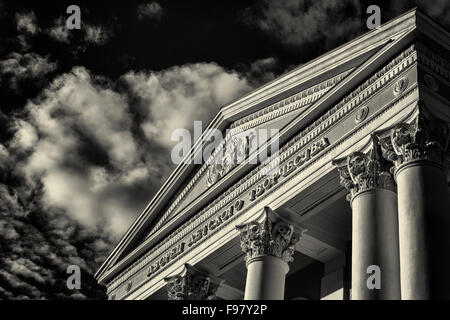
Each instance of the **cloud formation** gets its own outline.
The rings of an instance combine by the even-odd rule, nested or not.
[[[450,25],[450,2],[446,0],[431,1],[427,0],[404,0],[388,2],[347,0],[343,1],[315,0],[265,0],[247,9],[242,17],[245,23],[252,25],[264,32],[270,37],[280,42],[287,48],[297,51],[313,51],[324,52],[334,48],[340,44],[352,39],[365,32],[370,31],[366,27],[366,20],[369,16],[366,12],[368,5],[377,4],[381,7],[382,22],[387,22],[415,6],[449,29]]]
[[[69,29],[66,26],[66,22],[64,18],[60,17],[55,20],[53,27],[49,28],[46,32],[49,36],[59,42],[65,43],[69,43],[69,39],[70,35]]]
[[[38,178],[44,187],[43,199],[46,207],[56,207],[64,209],[70,216],[86,226],[96,226],[105,223],[111,234],[121,234],[129,223],[130,216],[134,216],[139,207],[126,207],[116,194],[121,188],[134,187],[140,179],[147,179],[149,171],[145,162],[145,153],[141,155],[133,134],[133,125],[126,98],[108,88],[95,83],[99,78],[93,77],[86,69],[79,67],[55,79],[50,87],[46,89],[40,97],[27,104],[28,121],[18,122],[14,144],[15,148],[23,151],[30,150],[30,145],[35,142],[27,159],[23,162],[21,169],[29,179]],[[133,172],[139,173],[130,178]]]
[[[115,82],[93,74],[83,67],[75,67],[69,72],[56,77],[39,96],[27,102],[21,117],[11,117],[9,126],[14,136],[0,147],[0,298],[17,299],[78,299],[103,297],[104,292],[96,286],[92,274],[135,218],[145,206],[175,165],[170,163],[171,131],[176,128],[191,129],[195,120],[210,121],[220,107],[252,88],[248,81],[235,72],[226,70],[213,63],[200,63],[171,68],[158,72],[129,72]],[[65,287],[66,269],[69,264],[79,265],[84,272],[81,291],[70,291]]]
[[[65,210],[70,217],[87,226],[104,226],[106,231],[117,237],[121,235],[150,198],[163,177],[169,173],[173,166],[167,163],[171,148],[176,142],[171,140],[172,131],[179,128],[191,129],[195,120],[204,121],[205,127],[222,105],[252,89],[247,81],[236,73],[226,71],[214,63],[201,63],[172,68],[159,72],[129,72],[119,80],[125,90],[117,91],[112,82],[105,78],[92,75],[84,67],[76,67],[70,72],[57,77],[36,99],[29,101],[25,107],[27,119],[15,119],[14,124],[15,135],[9,144],[9,150],[3,147],[3,154],[13,151],[27,156],[14,167],[23,174],[30,185],[42,184],[44,208],[56,207]],[[42,68],[26,72],[37,74]]]
[[[87,49],[86,45],[90,44],[100,46],[106,44],[111,38],[113,34],[111,30],[104,25],[98,24],[91,24],[87,22],[83,21],[81,28],[82,35],[81,39],[84,41],[80,42],[77,40],[74,44],[78,46],[77,51],[84,51]],[[50,37],[58,42],[68,44],[75,39],[72,34],[77,31],[69,30],[66,25],[66,17],[62,16],[54,20],[53,26],[47,29],[45,32]]]
[[[32,35],[36,34],[39,30],[36,17],[33,11],[25,13],[16,13],[15,17],[16,21],[16,26],[18,31],[21,32],[27,33]]]
[[[104,27],[100,25],[94,25],[84,24],[82,28],[85,31],[84,40],[88,43],[99,45],[103,45],[109,40],[111,36],[111,32],[109,31]]]
[[[99,263],[99,259],[103,259],[107,253],[106,247],[111,245],[108,238],[88,228],[82,228],[61,211],[55,210],[40,210],[36,195],[27,194],[25,185],[18,187],[23,190],[17,190],[0,182],[0,299],[49,299],[100,298],[104,297],[104,291],[96,285],[91,275]],[[65,281],[67,277],[66,271],[69,264],[77,264],[82,270],[82,290],[72,291],[67,289]]]
[[[43,57],[35,53],[27,53],[23,54],[15,52],[11,52],[4,60],[0,61],[0,79],[8,78],[11,88],[17,89],[17,82],[28,79],[36,79],[56,70],[57,66],[56,62],[50,62],[48,57]]]
[[[221,67],[213,63],[197,63],[168,69],[160,72],[129,72],[123,77],[134,96],[138,98],[140,105],[138,110],[144,119],[140,125],[147,138],[154,140],[167,148],[171,148],[176,142],[171,140],[172,132],[176,129],[181,128],[192,129],[194,120],[204,121],[204,129],[222,106],[247,92],[252,88],[246,79],[235,72],[227,72]]]
[[[158,20],[160,20],[162,16],[164,11],[160,4],[156,2],[152,2],[148,3],[140,4],[137,8],[137,16],[139,20],[144,20],[142,19],[148,18]]]
[[[320,0],[316,1],[304,0],[268,0],[262,2],[259,6],[250,9],[247,13],[246,18],[249,24],[253,24],[260,29],[289,47],[298,47],[307,48],[308,45],[320,43],[328,49],[334,46],[343,39],[351,38],[362,25],[364,21],[361,17],[362,12],[359,1],[355,0],[339,1],[334,1]]]

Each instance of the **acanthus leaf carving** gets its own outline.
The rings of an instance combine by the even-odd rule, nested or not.
[[[212,281],[213,278],[187,264],[186,264],[182,274],[165,278],[168,294],[168,300],[211,300],[215,298],[215,293],[220,283],[219,281]]]
[[[421,160],[425,160],[432,161],[441,165],[444,161],[448,151],[448,144],[450,136],[450,132],[448,124],[442,120],[430,116],[428,120],[424,114],[425,110],[421,101],[419,101],[419,112],[413,123],[400,123],[389,129],[389,134],[382,139],[381,145],[383,157],[388,160],[393,162],[397,170],[402,165],[412,161]]]
[[[334,161],[333,164],[337,166],[340,177],[340,184],[351,192],[346,199],[350,201],[352,197],[363,191],[371,189],[380,188],[395,191],[396,187],[391,171],[392,164],[381,156],[381,151],[380,144],[377,138],[372,134],[371,139],[372,146],[371,149],[368,153],[365,153],[358,151],[352,153],[343,160]]]
[[[188,296],[190,289],[190,282],[188,278],[180,275],[175,275],[177,276],[170,277],[165,279],[168,293],[168,300],[185,300]]]
[[[240,233],[241,248],[246,255],[245,259],[247,264],[253,258],[265,255],[270,255],[282,259],[286,262],[290,262],[293,261],[293,255],[295,251],[295,246],[300,238],[299,234],[295,231],[294,226],[283,220],[273,221],[274,220],[272,216],[270,216],[270,208],[265,207],[265,218],[263,222],[251,222],[237,227]]]

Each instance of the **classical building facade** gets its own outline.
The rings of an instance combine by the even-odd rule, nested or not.
[[[109,299],[419,299],[450,298],[450,219],[448,157],[450,110],[450,33],[417,10],[412,10],[372,31],[284,75],[222,108],[208,127],[228,132],[224,143],[238,138],[238,133],[262,129],[279,130],[278,138],[271,137],[251,151],[242,140],[244,160],[239,163],[208,161],[203,164],[183,163],[178,166],[112,252],[96,274],[97,281],[106,285]],[[280,149],[266,161],[253,161],[277,143]],[[193,157],[202,151],[209,137],[204,135],[191,149]],[[219,146],[211,158],[218,157]]]

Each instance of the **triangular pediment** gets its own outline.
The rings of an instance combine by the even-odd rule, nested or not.
[[[289,96],[241,118],[231,123],[223,132],[224,140],[216,149],[206,163],[200,166],[187,180],[176,195],[170,200],[171,206],[159,216],[158,220],[150,227],[145,237],[148,238],[155,234],[165,225],[197,204],[197,208],[201,207],[201,203],[208,203],[208,198],[213,199],[223,190],[229,187],[235,180],[241,178],[245,173],[246,169],[239,174],[232,174],[233,170],[239,165],[236,157],[232,163],[227,162],[227,158],[217,149],[224,150],[238,139],[239,143],[245,154],[241,160],[249,157],[250,150],[256,151],[267,143],[271,134],[282,131],[285,127],[345,78],[356,66],[348,65],[346,70],[335,75],[325,80],[310,84],[305,88]],[[214,185],[223,181],[219,190],[215,190]],[[235,156],[240,151],[234,147]],[[220,159],[217,158],[220,153]]]
[[[304,65],[280,77],[223,108],[207,128],[214,128],[229,134],[225,140],[230,139],[242,132],[255,129],[279,130],[280,147],[354,90],[361,84],[397,56],[414,41],[418,25],[431,30],[431,37],[439,37],[438,26],[414,10]],[[191,164],[179,165],[144,211],[135,222],[111,254],[96,276],[99,280],[104,282],[112,277],[158,243],[168,234],[201,210],[209,205],[237,181],[245,176],[257,164],[243,163],[224,169],[224,164],[217,169],[210,163],[198,165]],[[202,149],[201,141],[197,141],[192,150],[193,156]],[[202,137],[205,142],[211,141],[206,137]]]

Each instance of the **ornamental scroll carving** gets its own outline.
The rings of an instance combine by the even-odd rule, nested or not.
[[[267,255],[271,255],[282,259],[287,262],[293,261],[293,255],[295,251],[295,244],[299,241],[300,237],[298,233],[294,230],[294,226],[282,220],[274,221],[275,220],[270,214],[270,208],[264,207],[265,217],[264,222],[252,222],[242,225],[236,227],[240,233],[241,248],[246,255],[245,259],[246,263],[249,263],[250,259],[260,256]]]
[[[371,141],[372,147],[368,153],[359,152],[354,152],[344,159],[336,160],[332,163],[337,166],[340,176],[340,184],[350,191],[350,194],[346,197],[349,201],[358,193],[369,189],[380,188],[395,191],[395,183],[391,173],[392,164],[382,157],[381,150],[377,137],[372,134]]]
[[[419,102],[419,113],[412,123],[400,123],[386,131],[379,134],[382,153],[384,158],[392,162],[397,169],[402,165],[411,161],[420,160],[425,160],[432,161],[438,164],[443,164],[448,157],[449,127],[447,123],[442,120],[433,117],[425,118],[423,104]]]
[[[165,278],[168,294],[168,300],[211,300],[215,299],[215,293],[220,283],[217,278],[206,275],[188,264],[185,264],[185,268],[182,274],[166,278]]]

